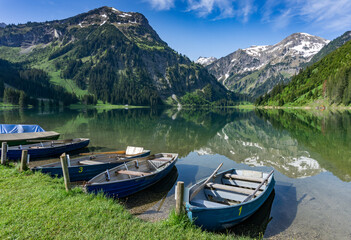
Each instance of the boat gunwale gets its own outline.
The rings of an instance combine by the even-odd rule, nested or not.
[[[57,162],[50,163],[43,165],[37,166],[30,169],[34,170],[39,170],[44,168],[57,169],[62,168],[61,164],[58,160]],[[122,159],[122,160],[129,161],[127,162],[140,158],[145,158],[143,157],[137,157],[132,157],[134,156],[130,157]],[[115,163],[112,161],[110,162],[103,162],[100,164],[89,165],[90,166],[92,166],[99,165],[99,166],[108,164]],[[68,168],[82,167],[83,165],[75,165],[73,166],[69,166]],[[144,151],[140,154],[144,154],[150,152],[151,152],[151,150],[142,150]],[[53,165],[51,164],[59,164],[59,166],[52,167],[48,167],[49,165]],[[75,159],[71,159],[71,161],[73,161],[77,160],[77,158]],[[108,155],[116,155],[114,154],[105,154]],[[91,156],[95,156],[93,155],[89,155],[86,157]],[[86,168],[88,165],[84,165]],[[123,163],[123,161],[120,162]]]

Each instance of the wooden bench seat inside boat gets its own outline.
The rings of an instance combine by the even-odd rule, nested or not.
[[[89,160],[85,160],[81,161],[78,161],[78,164],[87,165],[93,165],[100,164],[104,164],[104,162],[95,161]]]
[[[240,193],[248,195],[250,195],[255,191],[252,189],[248,189],[240,187],[235,186],[231,186],[222,184],[212,183],[207,183],[206,186],[208,188],[214,189],[218,189],[227,191]],[[261,192],[259,191],[254,195],[257,196],[261,194]]]
[[[206,196],[210,197],[214,200],[218,202],[224,202],[231,201],[235,202],[240,203],[246,199],[248,195],[246,194],[237,193],[220,190],[209,189],[205,189],[204,192]],[[233,202],[232,204],[234,204]]]
[[[193,199],[190,203],[195,206],[202,207],[214,208],[217,207],[223,207],[228,206],[227,204],[223,204],[211,201],[200,199]]]
[[[124,170],[120,170],[115,172],[117,174],[124,174],[138,176],[144,176],[149,175],[152,173],[142,172],[136,171]]]
[[[247,181],[231,179],[227,178],[222,178],[221,181],[222,184],[232,186],[239,187],[243,188],[256,189],[259,184],[260,186],[260,183],[256,182]],[[266,185],[262,185],[260,189],[260,191],[265,189],[266,187]]]
[[[263,178],[253,177],[245,176],[234,174],[233,174],[228,173],[223,176],[226,178],[228,178],[237,180],[241,180],[245,181],[261,183],[263,180]]]

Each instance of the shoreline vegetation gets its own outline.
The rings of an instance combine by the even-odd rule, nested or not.
[[[238,236],[222,233],[214,233],[203,231],[199,228],[192,225],[185,215],[178,217],[172,211],[168,219],[153,223],[143,221],[132,215],[116,200],[99,195],[87,194],[78,186],[66,193],[62,178],[52,178],[39,172],[35,174],[29,170],[21,173],[17,170],[18,166],[0,166],[0,238],[5,239],[251,239],[245,236]]]

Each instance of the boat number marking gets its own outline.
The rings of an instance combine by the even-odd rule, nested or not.
[[[82,173],[83,171],[83,167],[79,167],[79,173]],[[240,215],[240,214],[239,213],[239,215]]]
[[[241,215],[242,207],[242,205],[239,209],[239,217]]]

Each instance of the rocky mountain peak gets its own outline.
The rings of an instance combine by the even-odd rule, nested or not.
[[[252,46],[245,49],[240,49],[207,65],[207,69],[223,84],[228,88],[236,92],[248,94],[254,97],[261,95],[273,88],[276,83],[283,81],[287,81],[292,75],[296,74],[303,64],[310,61],[312,57],[322,49],[329,41],[322,38],[305,33],[294,33],[276,44],[272,45]]]
[[[6,24],[4,23],[0,23],[0,28],[5,28],[6,26]]]

